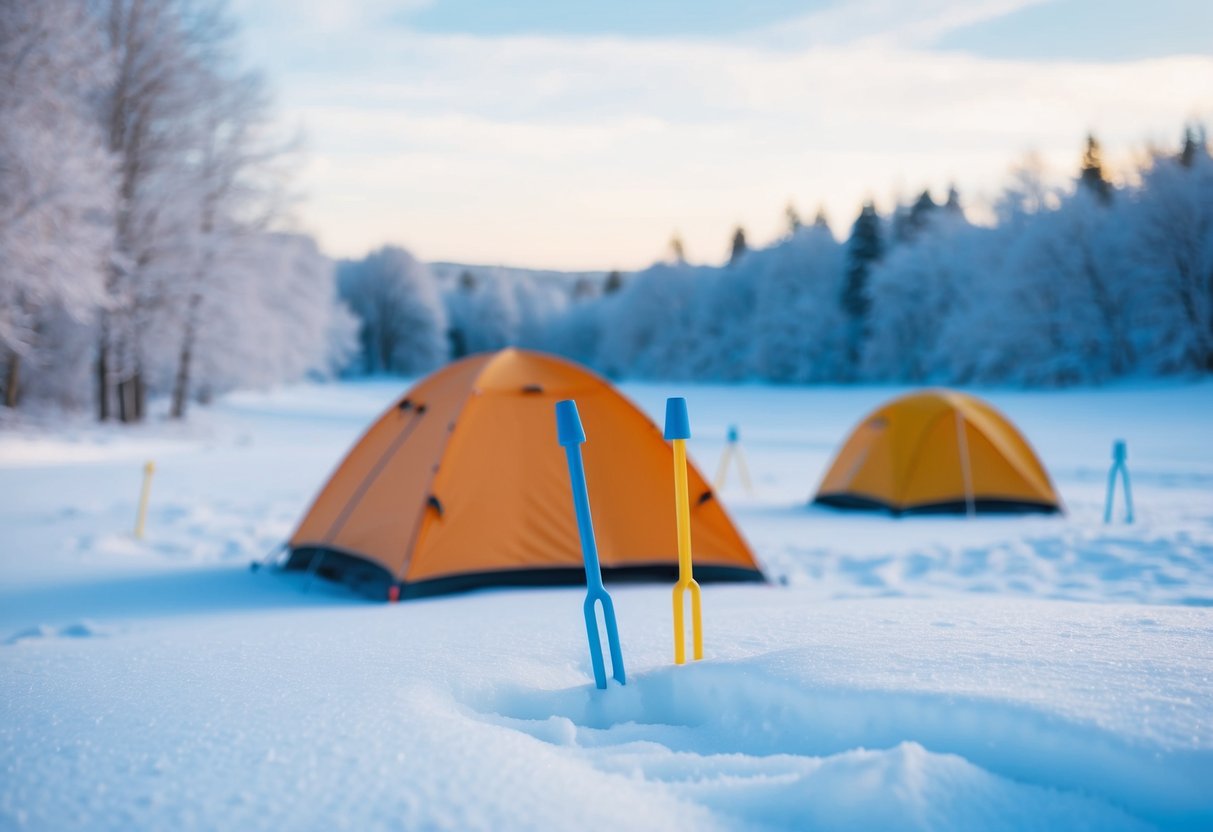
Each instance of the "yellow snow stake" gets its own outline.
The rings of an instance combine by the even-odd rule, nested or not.
[[[739,431],[735,425],[729,425],[726,445],[721,457],[713,484],[714,489],[718,492],[723,489],[726,482],[730,462],[735,461],[740,479],[747,494],[752,496],[753,490],[747,465],[739,443]]]
[[[703,646],[700,587],[693,577],[687,468],[685,440],[690,437],[689,422],[685,398],[667,398],[666,418],[664,436],[672,442],[674,454],[674,482],[675,488],[679,577],[673,591],[674,644],[675,664],[685,664],[684,592],[689,588],[691,595],[693,641],[693,659],[703,659]]]
[[[139,503],[134,532],[135,539],[143,539],[151,482],[155,469],[154,461],[148,460],[144,466],[144,474]]]

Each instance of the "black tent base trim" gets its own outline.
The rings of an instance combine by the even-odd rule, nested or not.
[[[929,514],[967,514],[969,504],[965,499],[897,507],[876,499],[850,494],[820,495],[813,500],[813,504],[844,510],[886,512],[894,516]],[[1031,513],[1048,514],[1061,513],[1061,507],[1052,503],[998,498],[976,498],[973,503],[974,511],[979,514],[1012,514]]]
[[[287,571],[311,572],[324,579],[349,586],[358,593],[377,600],[390,600],[393,587],[397,589],[399,601],[487,588],[512,587],[585,586],[585,574],[582,568],[517,569],[456,575],[416,582],[397,582],[386,568],[356,555],[327,547],[304,546],[292,549],[282,568]],[[678,578],[677,564],[602,568],[604,582],[608,584],[668,582],[672,585]],[[695,565],[694,576],[700,584],[735,582],[766,583],[766,578],[760,571],[742,567]]]

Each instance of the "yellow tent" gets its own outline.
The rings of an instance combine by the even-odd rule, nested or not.
[[[1003,415],[981,399],[954,391],[936,389],[912,393],[887,403],[861,421],[839,452],[820,485],[814,502],[842,508],[883,509],[898,514],[908,512],[1060,512],[1062,507],[1048,474],[1023,436]]]
[[[474,355],[444,367],[413,387],[369,428],[336,469],[291,537],[286,569],[305,570],[348,583],[375,597],[413,597],[480,586],[571,584],[585,581],[564,451],[557,442],[554,403],[575,398],[589,439],[583,447],[588,486],[604,578],[674,579],[677,573],[672,453],[659,428],[601,377],[568,361],[535,352],[508,349],[495,353]],[[689,470],[696,577],[700,580],[763,580],[752,554],[698,471]]]

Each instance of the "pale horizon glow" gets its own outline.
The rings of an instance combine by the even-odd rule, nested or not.
[[[235,6],[253,62],[270,78],[284,123],[302,128],[308,151],[299,184],[306,199],[297,211],[300,225],[332,256],[353,257],[392,242],[426,260],[569,269],[637,269],[663,256],[671,235],[679,233],[692,262],[721,262],[735,226],[742,225],[755,246],[779,237],[789,201],[808,219],[823,205],[836,235],[845,236],[863,199],[874,198],[883,210],[928,188],[939,200],[955,182],[972,217],[982,220],[1013,164],[1036,152],[1059,181],[1075,174],[1087,130],[1100,137],[1114,173],[1153,145],[1173,147],[1186,120],[1213,121],[1213,55],[1190,46],[1189,29],[1213,30],[1213,12],[1194,2],[1153,3],[1150,14],[1173,17],[1138,36],[1127,19],[1115,30],[1117,5],[1086,0],[933,0],[909,5],[887,0],[812,4],[808,12],[789,12],[779,0],[762,4],[764,17],[748,29],[711,32],[712,19],[702,20],[696,33],[619,31],[622,25],[566,14],[547,28],[541,2],[522,4],[514,20],[459,18],[471,1],[299,5],[282,0],[243,0]],[[997,34],[1024,28],[1047,33],[1036,19],[1052,14],[1061,26],[1085,2],[1105,28],[1075,32],[1073,54],[1058,55],[1053,40],[1011,39]],[[1124,54],[1091,56],[1082,39],[1100,40],[1100,51]],[[1016,42],[1023,53],[991,55],[987,40],[1005,52]]]

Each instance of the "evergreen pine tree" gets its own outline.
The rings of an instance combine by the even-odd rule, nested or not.
[[[737,263],[745,254],[748,249],[744,229],[739,225],[735,230],[732,238],[730,255],[728,263],[731,266]]]
[[[793,203],[789,202],[785,209],[785,217],[787,224],[788,233],[793,236],[803,225],[801,218]]]
[[[840,300],[842,309],[848,321],[848,348],[847,365],[852,375],[857,366],[865,334],[865,329],[871,303],[867,290],[871,266],[882,258],[884,246],[881,237],[880,218],[872,201],[867,201],[854,224],[846,246],[846,261],[843,288]]]
[[[679,233],[675,232],[672,236],[669,242],[669,253],[671,262],[675,264],[683,264],[687,263],[684,245]]]
[[[594,284],[589,278],[581,277],[574,282],[572,290],[572,298],[576,301],[585,300],[594,297],[596,293]]]
[[[947,212],[957,215],[963,215],[963,209],[960,202],[960,198],[958,190],[953,183],[949,188],[944,208]]]
[[[912,235],[909,226],[909,208],[898,200],[889,219],[890,231],[890,245],[897,245],[908,242]]]
[[[1179,157],[1180,164],[1186,168],[1191,168],[1198,157],[1208,155],[1205,133],[1203,128],[1197,125],[1190,125],[1185,128],[1183,144]]]
[[[614,294],[622,288],[623,284],[623,278],[621,273],[617,270],[613,270],[608,275],[605,280],[603,288],[603,295],[609,295]]]
[[[911,207],[908,216],[908,232],[911,240],[927,227],[931,217],[938,207],[932,198],[928,190],[924,190]]]
[[[1104,203],[1110,202],[1112,195],[1112,185],[1105,175],[1102,159],[1102,150],[1098,141],[1093,135],[1089,133],[1083,157],[1079,180],[1080,186],[1087,187]]]
[[[824,205],[820,205],[815,216],[813,226],[819,228],[829,229],[829,223],[827,214]]]
[[[924,190],[909,207],[901,203],[895,208],[891,223],[892,227],[891,231],[892,241],[898,245],[911,242],[924,230],[929,223],[931,215],[938,207],[931,197],[928,190]]]

